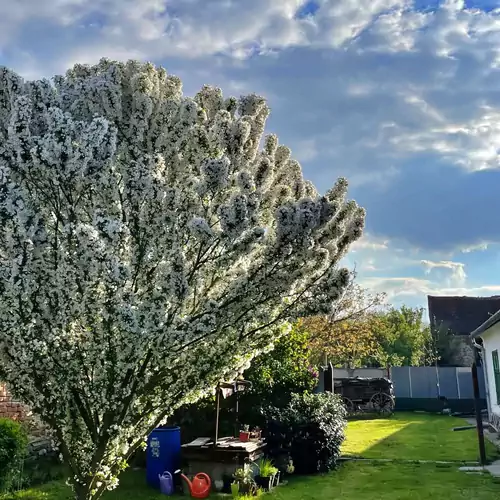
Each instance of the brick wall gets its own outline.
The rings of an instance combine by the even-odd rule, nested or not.
[[[6,417],[15,419],[16,420],[25,420],[28,414],[28,410],[26,406],[20,402],[14,400],[12,396],[9,393],[4,383],[0,383],[0,418]]]
[[[52,448],[52,441],[49,436],[48,429],[36,418],[32,415],[28,407],[22,403],[14,400],[7,389],[5,384],[0,382],[0,418],[11,418],[15,420],[24,422],[27,431],[29,435],[28,456],[31,459],[36,459],[42,456],[48,455],[52,456],[56,451]]]

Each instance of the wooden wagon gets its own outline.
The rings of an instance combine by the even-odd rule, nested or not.
[[[334,380],[334,392],[341,395],[349,414],[360,412],[375,412],[380,414],[389,415],[393,413],[395,405],[395,400],[392,381],[387,378],[364,378],[357,377],[353,378],[340,378]]]

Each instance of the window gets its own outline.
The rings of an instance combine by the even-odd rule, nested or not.
[[[493,368],[495,384],[497,399],[497,404],[500,404],[500,367],[499,363],[498,350],[494,350],[492,353]]]

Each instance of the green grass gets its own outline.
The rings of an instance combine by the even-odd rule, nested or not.
[[[317,500],[341,498],[345,500],[428,500],[433,498],[451,500],[498,500],[500,496],[500,481],[486,475],[471,475],[459,472],[456,466],[438,466],[430,464],[400,464],[386,463],[380,464],[358,463],[347,463],[338,470],[326,475],[296,478],[287,485],[277,488],[272,495],[263,495],[262,499],[287,500]],[[104,496],[104,500],[164,500],[165,496],[152,491],[144,485],[144,473],[135,471],[131,471],[123,474],[120,487],[115,491],[109,492]],[[73,500],[70,490],[61,482],[54,482],[32,490],[27,490],[16,495],[5,496],[2,500]]]
[[[458,471],[458,465],[403,463],[389,463],[350,462],[343,465],[338,470],[326,475],[293,478],[288,485],[280,487],[272,494],[260,498],[279,500],[321,500],[327,498],[341,498],[347,500],[425,500],[436,498],[450,500],[497,500],[500,496],[500,481],[488,475],[467,474]],[[464,425],[463,420],[450,417],[419,414],[397,414],[389,419],[360,420],[349,422],[346,441],[343,448],[344,454],[376,458],[448,461],[475,461],[477,456],[477,443],[475,431],[451,432],[452,427]],[[128,470],[120,478],[120,485],[117,490],[104,494],[103,500],[164,500],[164,496],[145,486],[145,472]],[[0,500],[73,500],[70,488],[61,480],[50,483],[12,495],[0,496]],[[495,448],[488,442],[487,450],[492,459],[495,454]]]
[[[453,427],[467,425],[463,419],[447,416],[416,413],[397,413],[386,419],[356,420],[349,422],[342,451],[344,456],[354,456],[366,458],[383,458],[407,460],[464,461],[478,461],[478,444],[476,430],[452,431]],[[486,445],[487,455],[490,460],[498,458],[498,451],[491,442],[487,441]]]
[[[387,463],[381,464],[355,463],[351,462],[341,467],[339,471],[318,477],[301,478],[282,488],[278,488],[272,496],[273,500],[314,500],[331,499],[354,500],[427,500],[435,499],[458,500],[497,500],[500,496],[500,482],[486,475],[469,475],[458,471],[456,467],[437,467],[431,464],[399,464]]]

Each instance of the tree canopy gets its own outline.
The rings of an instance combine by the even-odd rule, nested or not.
[[[233,377],[247,368],[253,357],[269,349],[298,317],[330,313],[349,280],[349,272],[338,265],[350,244],[362,234],[365,212],[353,201],[346,200],[347,182],[341,178],[323,197],[302,176],[301,167],[275,135],[263,136],[269,109],[264,99],[255,95],[224,99],[221,89],[205,86],[193,99],[182,96],[180,79],[148,63],[102,61],[94,66],[78,65],[52,80],[26,81],[9,69],[0,69],[0,378],[53,429],[79,500],[95,499],[117,483],[116,476],[134,450],[144,442],[149,432],[177,407],[209,394],[220,380]]]

